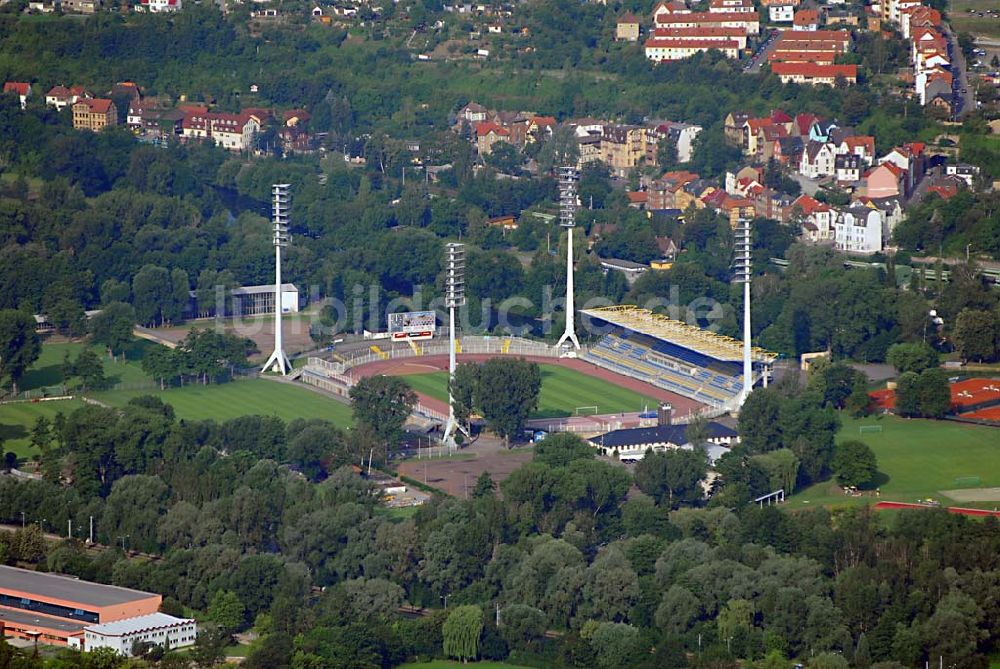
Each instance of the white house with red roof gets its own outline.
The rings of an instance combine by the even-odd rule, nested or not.
[[[834,237],[834,225],[838,212],[827,204],[823,203],[808,195],[801,195],[791,205],[792,211],[799,213],[803,237],[812,242],[831,241]]]
[[[681,14],[689,14],[691,11],[683,0],[670,0],[669,2],[665,1],[659,2],[653,11],[653,19],[654,25],[658,25],[662,18],[672,15]]]
[[[94,97],[82,86],[75,86],[67,88],[58,84],[48,91],[45,99],[46,105],[54,108],[59,111],[83,98],[89,98]]]
[[[689,12],[685,13],[663,13],[655,15],[655,28],[689,28],[708,27],[739,28],[749,35],[757,35],[760,31],[760,22],[756,12],[749,13],[733,12]]]
[[[644,46],[647,59],[656,62],[683,60],[696,54],[714,49],[719,51],[728,58],[738,58],[740,50],[740,44],[735,40],[724,40],[692,38],[662,38],[654,37],[647,40]]]
[[[32,93],[32,88],[30,83],[26,82],[16,82],[13,81],[4,83],[3,93],[6,94],[14,93],[18,96],[20,104],[22,110],[26,108],[27,101]]]
[[[182,10],[182,0],[140,0],[140,4],[137,8],[143,11],[154,13],[173,12]]]
[[[800,9],[793,14],[793,31],[817,31],[819,28],[819,14],[818,10],[812,9]]]
[[[752,13],[756,11],[753,0],[711,0],[709,7],[709,12],[714,13]]]
[[[211,139],[220,147],[235,151],[247,151],[252,149],[255,136],[259,131],[263,120],[260,115],[245,110],[239,114],[212,112],[208,112],[201,109],[196,109],[187,112],[182,122],[182,137],[189,139]]]
[[[787,62],[775,62],[770,64],[771,71],[779,77],[783,83],[796,83],[814,85],[825,85],[834,86],[838,79],[848,84],[854,84],[857,80],[857,65],[851,64],[830,64]]]
[[[842,139],[836,150],[837,155],[845,155],[852,154],[860,157],[865,165],[869,167],[874,163],[875,139],[873,136],[852,135]]]

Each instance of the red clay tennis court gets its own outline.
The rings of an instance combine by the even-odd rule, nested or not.
[[[942,508],[921,504],[883,501],[875,504],[874,508],[879,510],[922,509]],[[1000,511],[992,511],[981,509],[976,509],[957,507],[943,507],[950,513],[969,516],[980,517],[991,516],[1000,517]]]

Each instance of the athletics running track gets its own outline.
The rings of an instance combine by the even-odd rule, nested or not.
[[[627,389],[659,401],[669,402],[673,407],[675,416],[681,418],[703,408],[704,404],[637,379],[621,375],[579,359],[536,356],[516,356],[541,364],[549,364],[567,368]],[[448,370],[448,355],[431,355],[375,361],[349,370],[352,380],[377,375],[409,375]],[[444,414],[448,413],[447,402],[418,393],[421,404]],[[513,354],[458,354],[459,362],[484,362],[489,359]],[[603,417],[573,417],[562,419],[546,419],[546,423],[555,423],[561,421],[571,424],[598,421]],[[621,421],[623,426],[633,426],[638,424],[638,414],[624,414]],[[612,414],[617,420],[620,414]]]
[[[982,509],[978,509],[957,507],[944,507],[948,512],[961,515],[981,517],[987,516],[1000,517],[1000,511],[991,511]],[[888,502],[883,501],[875,504],[875,509],[923,509],[942,508],[925,505],[912,503]]]

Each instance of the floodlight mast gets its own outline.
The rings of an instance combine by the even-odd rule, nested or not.
[[[739,399],[740,407],[744,403],[751,392],[753,387],[751,337],[751,294],[752,264],[751,251],[752,245],[750,219],[740,218],[737,223],[735,230],[734,282],[743,284],[743,386]]]
[[[564,166],[559,169],[560,207],[560,226],[567,229],[567,253],[565,313],[565,329],[556,346],[562,346],[568,339],[576,349],[581,348],[575,330],[574,272],[573,251],[573,235],[575,224],[575,217],[577,206],[577,183],[580,175],[574,166]]]
[[[445,299],[446,305],[449,310],[449,413],[442,441],[449,447],[455,446],[455,432],[459,427],[455,417],[454,400],[452,387],[454,383],[456,367],[456,321],[455,317],[456,309],[465,305],[465,245],[461,243],[447,243],[446,248],[446,292]]]
[[[273,244],[275,248],[275,289],[274,304],[275,310],[274,335],[275,341],[274,350],[263,367],[262,371],[270,370],[285,375],[291,370],[291,364],[283,349],[282,322],[282,287],[281,264],[281,249],[287,246],[290,240],[289,230],[290,184],[273,184],[272,189],[273,236]]]

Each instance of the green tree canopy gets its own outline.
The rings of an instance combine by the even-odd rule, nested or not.
[[[2,309],[0,313],[0,380],[10,377],[15,394],[19,382],[24,373],[38,358],[41,352],[41,344],[35,329],[35,322],[31,315],[12,309]]]
[[[479,606],[473,605],[464,605],[455,608],[451,611],[442,628],[443,638],[443,650],[446,655],[465,661],[476,659],[478,655],[480,635],[483,627],[483,613]]]
[[[831,467],[840,484],[846,486],[863,486],[872,482],[877,471],[877,463],[875,453],[864,443],[855,439],[838,443],[835,449]]]

